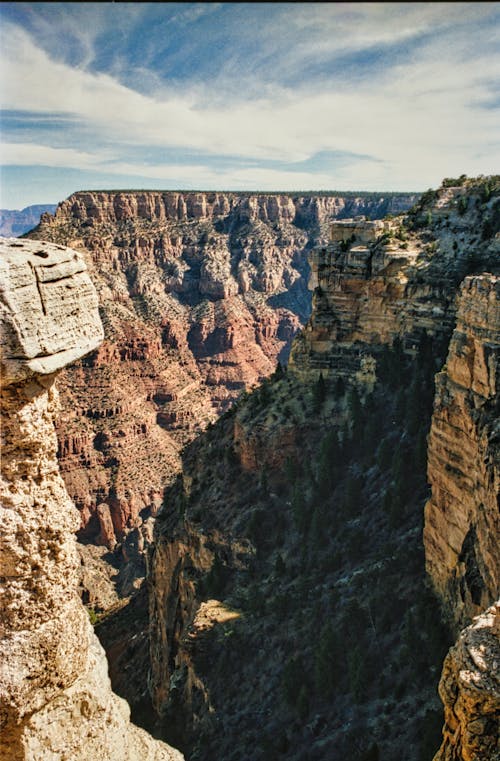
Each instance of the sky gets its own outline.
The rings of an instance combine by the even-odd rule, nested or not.
[[[0,207],[14,209],[37,203],[57,203],[79,189],[330,190],[419,191],[438,186],[444,177],[500,173],[500,3],[327,3],[140,3],[130,2],[40,3],[0,3]]]

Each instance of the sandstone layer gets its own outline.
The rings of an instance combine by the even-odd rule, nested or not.
[[[474,619],[473,623],[462,632],[456,644],[450,651],[445,661],[439,689],[445,710],[444,740],[433,761],[496,761],[500,756],[500,602],[498,602]]]
[[[54,216],[46,214],[30,237],[72,246],[82,253],[98,291],[106,337],[99,350],[65,372],[59,382],[63,410],[57,424],[61,470],[69,492],[81,513],[81,540],[121,550],[124,559],[137,564],[139,577],[144,571],[141,548],[150,541],[151,521],[161,504],[163,490],[180,466],[179,452],[184,445],[226,408],[243,390],[257,384],[287,358],[291,340],[310,313],[307,252],[314,243],[327,240],[330,220],[361,213],[373,217],[405,210],[415,199],[415,195],[307,195],[171,192],[78,192],[60,204]],[[118,585],[123,594],[134,589],[133,571]],[[92,602],[99,605],[98,584]]]
[[[4,238],[1,244],[0,306],[2,315],[2,438],[0,533],[1,568],[0,687],[1,757],[7,761],[87,761],[91,758],[113,761],[164,761],[182,758],[180,754],[129,723],[130,712],[126,703],[111,692],[106,660],[78,594],[79,562],[74,532],[79,528],[79,517],[60,476],[56,457],[57,443],[53,420],[58,400],[53,378],[65,364],[96,348],[103,336],[97,306],[97,296],[78,252],[49,244]]]
[[[436,395],[428,449],[428,476],[433,494],[426,506],[424,537],[427,570],[451,620],[458,627],[467,623],[500,596],[500,518],[498,507],[500,488],[500,421],[498,416],[500,369],[500,278],[490,275],[467,277],[458,296],[457,324],[450,343],[446,365],[436,378]]]
[[[333,223],[329,244],[314,250],[310,256],[311,269],[310,286],[313,291],[312,315],[305,328],[294,342],[290,363],[295,372],[303,377],[323,375],[349,382],[356,381],[361,387],[372,386],[376,376],[377,354],[381,347],[391,345],[398,339],[404,351],[412,354],[424,332],[435,340],[448,340],[456,319],[455,295],[464,276],[483,267],[496,266],[500,247],[498,236],[500,209],[498,181],[485,196],[483,183],[472,183],[455,187],[442,187],[425,195],[409,216],[382,221],[338,221]]]

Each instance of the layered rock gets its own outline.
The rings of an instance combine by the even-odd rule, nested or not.
[[[427,570],[449,618],[459,628],[497,599],[500,593],[500,518],[498,507],[500,488],[500,425],[498,416],[500,351],[500,278],[492,275],[466,277],[458,298],[457,324],[450,343],[446,366],[436,377],[436,395],[428,449],[428,476],[432,489],[432,495],[426,506],[424,536]]]
[[[419,197],[415,194],[404,194],[348,193],[344,194],[326,193],[293,194],[267,193],[252,194],[245,192],[153,191],[83,191],[74,194],[59,205],[60,213],[67,218],[75,218],[87,222],[92,226],[101,222],[143,219],[150,222],[209,220],[233,215],[245,221],[280,222],[292,222],[305,224],[306,220],[318,223],[329,222],[332,217],[348,217],[363,213],[375,218],[406,211]]]
[[[474,619],[473,623],[462,632],[456,644],[450,651],[445,661],[439,689],[445,712],[444,736],[442,745],[433,761],[498,761],[500,750],[500,601]]]
[[[348,757],[430,757],[439,744],[439,715],[432,693],[445,650],[440,642],[437,603],[425,595],[421,534],[422,511],[427,496],[424,452],[434,394],[433,376],[441,367],[452,330],[457,327],[449,350],[454,386],[445,386],[446,371],[439,375],[435,418],[451,422],[447,436],[431,434],[430,469],[454,498],[432,507],[435,517],[426,529],[426,552],[436,558],[435,585],[456,624],[492,602],[498,592],[497,427],[496,355],[497,279],[493,274],[466,278],[457,308],[456,295],[466,275],[498,266],[500,215],[499,182],[481,179],[433,191],[408,218],[379,222],[357,219],[333,222],[331,240],[311,254],[313,313],[304,332],[294,339],[288,373],[280,380],[241,400],[225,419],[185,450],[183,477],[168,492],[155,529],[157,542],[151,561],[152,681],[155,705],[163,720],[180,705],[188,744],[195,742],[198,725],[208,738],[204,759],[215,757],[214,728],[219,717],[225,737],[245,726],[241,741],[250,743],[272,714],[279,739],[258,750],[299,759],[306,751],[294,744],[295,729],[282,729],[287,710],[306,725],[315,758]],[[347,728],[362,731],[360,716],[378,716],[384,705],[369,705],[373,674],[368,667],[360,693],[345,685],[340,658],[351,676],[363,673],[357,654],[346,656],[352,631],[337,639],[348,589],[356,577],[369,613],[363,633],[377,663],[375,682],[379,685],[378,663],[391,662],[389,694],[399,696],[389,724],[398,726],[399,739],[389,738],[389,725],[379,732],[374,719],[369,728],[378,745],[369,752],[354,740],[347,745]],[[222,602],[244,612],[240,626],[200,631],[197,615]],[[318,664],[321,639],[318,622],[328,607],[334,631],[323,633],[330,649],[338,648],[329,699]],[[250,680],[259,696],[259,707],[222,687],[224,667],[239,681]],[[378,604],[366,602],[373,588],[363,575],[381,574]],[[385,607],[395,584],[400,588],[399,613]],[[363,407],[364,394],[344,393],[349,383],[373,392]],[[389,584],[393,550],[405,558]],[[416,664],[415,680],[407,674],[395,688],[396,674]],[[235,649],[225,658],[218,653],[226,635]],[[293,582],[314,577],[303,598]],[[432,661],[424,683],[419,659],[425,655]],[[344,620],[356,628],[358,616],[349,609]],[[291,683],[288,708],[282,706],[282,693]],[[411,568],[412,540],[419,568]],[[338,590],[329,609],[326,601],[331,589]],[[406,713],[399,724],[395,716],[403,705]],[[279,662],[285,652],[293,654],[292,662]],[[404,639],[398,662],[391,660]],[[294,637],[286,630],[292,616]],[[316,594],[319,613],[310,605]],[[345,697],[351,689],[355,707]]]
[[[363,386],[372,386],[376,375],[376,360],[380,347],[400,341],[404,351],[413,353],[423,332],[435,339],[447,340],[456,320],[455,298],[458,285],[466,274],[481,267],[495,265],[499,250],[498,229],[500,215],[498,181],[485,195],[483,183],[471,181],[467,186],[443,187],[426,195],[411,216],[381,222],[358,219],[333,221],[329,245],[314,250],[310,256],[311,269],[310,286],[314,291],[312,315],[305,328],[294,343],[290,363],[296,373],[303,377],[323,375],[350,382],[355,379]]]
[[[60,204],[54,216],[44,214],[40,226],[29,236],[73,246],[83,254],[99,294],[106,339],[97,352],[65,372],[59,383],[63,407],[58,426],[60,468],[71,496],[81,513],[81,539],[114,547],[126,543],[131,532],[136,537],[126,554],[134,556],[134,548],[147,540],[147,520],[158,510],[163,490],[179,467],[181,448],[222,411],[243,391],[272,373],[278,360],[286,361],[292,338],[310,313],[310,295],[307,289],[307,251],[314,242],[327,240],[330,219],[361,213],[374,217],[407,208],[416,198],[408,195],[312,195],[150,192],[80,192]]]
[[[107,760],[157,761],[182,759],[180,754],[129,723],[130,711],[126,703],[111,692],[104,653],[95,636],[78,593],[79,565],[75,534],[80,518],[69,498],[57,466],[57,443],[53,420],[58,398],[54,383],[55,375],[65,364],[96,348],[104,336],[97,308],[97,296],[78,252],[49,244],[6,239],[1,246],[0,308],[2,315],[2,439],[0,531],[1,580],[0,591],[2,611],[0,633],[0,755],[8,761],[73,759],[85,761],[92,757]]]

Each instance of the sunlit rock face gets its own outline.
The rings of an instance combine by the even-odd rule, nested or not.
[[[433,761],[495,761],[499,758],[500,734],[500,600],[475,619],[472,624],[464,630],[446,658],[439,687],[439,692],[445,708],[445,720],[442,745]]]
[[[466,623],[497,599],[500,593],[500,518],[498,508],[500,477],[499,419],[498,414],[500,335],[500,279],[492,275],[467,277],[458,296],[457,324],[450,343],[447,363],[436,379],[436,396],[428,449],[428,476],[433,493],[426,507],[424,538],[427,571],[451,619],[457,627]]]
[[[2,437],[0,531],[0,595],[2,611],[0,630],[0,756],[9,761],[28,761],[99,758],[105,761],[124,759],[131,761],[181,759],[180,755],[129,723],[129,706],[111,691],[104,653],[95,636],[78,594],[79,566],[75,535],[80,518],[68,495],[56,461],[57,443],[53,420],[59,398],[53,382],[59,369],[97,347],[104,336],[97,306],[97,295],[78,252],[51,244],[7,239],[1,240],[0,307],[2,318]]]
[[[356,217],[332,221],[328,242],[312,250],[309,256],[311,270],[309,285],[313,292],[312,313],[304,329],[294,341],[290,359],[291,369],[301,377],[322,377],[356,384],[362,388],[372,387],[376,376],[376,363],[381,347],[393,345],[398,340],[404,352],[413,353],[424,331],[432,340],[447,341],[456,323],[456,295],[461,282],[468,273],[497,267],[499,250],[498,221],[500,217],[498,182],[494,177],[490,185],[474,181],[454,187],[445,186],[426,194],[408,216],[377,220]]]

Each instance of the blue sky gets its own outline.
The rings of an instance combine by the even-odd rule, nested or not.
[[[58,202],[75,190],[87,188],[181,188],[258,190],[426,190],[447,176],[487,174],[500,171],[500,3],[11,3],[0,4],[1,207],[18,209],[29,204]]]

